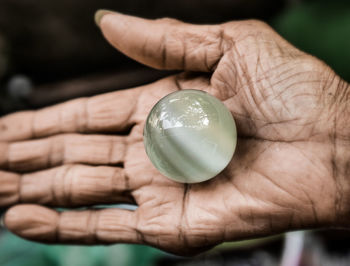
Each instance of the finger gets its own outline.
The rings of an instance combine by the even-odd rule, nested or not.
[[[51,206],[60,207],[74,207],[101,204],[112,204],[124,202],[135,203],[131,195],[132,190],[136,184],[130,181],[122,168],[101,166],[95,167],[80,165],[66,165],[52,169],[28,174],[22,176],[0,171],[0,205],[4,206],[17,203],[34,203]]]
[[[20,177],[18,174],[2,171],[0,171],[0,208],[2,207],[6,207],[14,204],[18,202],[19,200],[19,189]]]
[[[117,132],[125,129],[137,123],[143,122],[151,109],[157,101],[166,95],[177,90],[184,89],[191,89],[204,90],[215,95],[218,95],[217,91],[212,90],[207,77],[200,77],[194,78],[181,75],[177,75],[168,77],[147,85],[132,89],[105,94],[89,98],[79,99],[36,111],[14,113],[10,115],[0,118],[0,141],[6,142],[11,141],[17,141],[35,138],[45,137],[57,134],[68,133],[90,133]]]
[[[91,210],[81,211],[69,211],[60,213],[47,208],[35,205],[17,205],[9,210],[5,215],[4,222],[8,229],[19,236],[30,240],[48,243],[63,243],[86,244],[131,243],[141,243],[142,241],[136,228],[137,222],[136,213],[132,211],[117,209]]]
[[[212,71],[217,65],[223,54],[224,31],[220,25],[194,25],[185,23],[172,19],[166,19],[150,20],[126,15],[115,12],[104,11],[100,11],[95,14],[98,22],[105,37],[111,44],[123,53],[132,58],[142,63],[155,68],[164,69],[186,70],[197,71]]]
[[[4,156],[0,156],[0,167],[20,172],[40,170],[46,168],[50,168],[64,164],[74,164],[79,163],[95,165],[114,165],[123,163],[127,147],[127,137],[121,136],[93,135],[65,134],[42,139],[32,140],[28,141],[16,142],[8,144],[0,144],[0,152],[3,151]]]
[[[8,115],[0,119],[0,141],[12,141],[43,137],[61,133],[85,132],[115,132],[123,130],[129,127],[133,124],[133,115],[137,102],[138,97],[142,90],[142,86],[138,88],[120,91],[104,94],[89,98],[81,98],[36,111],[28,111],[20,112]]]

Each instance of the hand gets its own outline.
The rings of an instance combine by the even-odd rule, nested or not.
[[[0,176],[0,204],[4,206],[17,205],[9,209],[4,220],[7,228],[21,237],[47,243],[80,243],[84,244],[135,243],[151,245],[170,252],[186,255],[195,254],[222,242],[269,235],[297,229],[345,226],[350,217],[350,153],[349,103],[350,91],[347,83],[342,80],[327,66],[319,60],[296,49],[265,24],[258,21],[241,21],[209,26],[190,25],[171,19],[148,20],[114,13],[106,13],[100,21],[102,32],[109,42],[126,55],[151,67],[187,71],[145,86],[88,98],[74,100],[38,111],[19,112],[0,119],[0,164],[3,169]],[[162,97],[169,93],[181,89],[195,89],[204,90],[222,100],[231,111],[236,121],[239,136],[237,150],[229,166],[214,179],[200,184],[185,185],[173,182],[162,176],[151,164],[144,151],[142,136],[144,121],[152,106]],[[121,202],[137,203],[138,209],[134,211],[113,208],[99,210],[93,209],[59,212],[47,207],[78,207]],[[130,135],[117,135],[129,128]]]

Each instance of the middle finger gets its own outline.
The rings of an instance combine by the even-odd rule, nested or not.
[[[26,172],[39,170],[65,164],[81,163],[95,165],[111,165],[122,164],[128,147],[128,138],[124,136],[90,135],[72,134],[64,134],[43,139],[34,140],[10,143],[0,143],[0,150],[2,150],[0,158],[0,166],[2,169],[11,170],[18,172]]]

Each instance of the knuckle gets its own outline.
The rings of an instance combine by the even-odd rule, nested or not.
[[[250,20],[236,21],[232,21],[222,24],[222,26],[226,29],[230,31],[231,30],[237,32],[237,31],[243,34],[247,34],[247,35],[264,32],[265,33],[270,32],[274,32],[274,30],[265,22],[260,20],[254,19],[248,19]]]
[[[21,187],[21,180],[20,176],[15,174],[2,171],[0,171],[0,180],[1,184],[0,189],[0,207],[6,207],[14,204],[20,201]]]
[[[261,20],[255,19],[248,19],[250,20],[246,20],[245,23],[248,26],[252,26],[258,28],[270,28],[270,26],[265,22]]]
[[[60,170],[60,174],[56,175],[57,181],[53,183],[54,187],[52,188],[54,192],[56,190],[57,195],[55,195],[55,198],[59,203],[61,200],[63,205],[67,205],[71,204],[71,199],[73,187],[73,180],[76,175],[76,169],[80,167],[76,165],[64,165]]]
[[[167,17],[165,17],[157,19],[154,21],[160,24],[176,25],[182,23],[181,21],[176,19]]]
[[[88,217],[87,218],[87,229],[86,227],[87,234],[85,239],[85,243],[88,244],[93,244],[97,242],[97,233],[98,229],[99,213],[101,212],[90,210],[87,213]]]

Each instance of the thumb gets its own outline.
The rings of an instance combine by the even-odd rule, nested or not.
[[[126,55],[146,65],[159,69],[201,71],[208,72],[214,70],[223,55],[223,49],[222,45],[223,37],[223,27],[219,25],[194,25],[167,18],[152,20],[126,15],[111,11],[103,10],[98,10],[95,15],[95,19],[97,24],[101,29],[104,36],[113,46]]]

